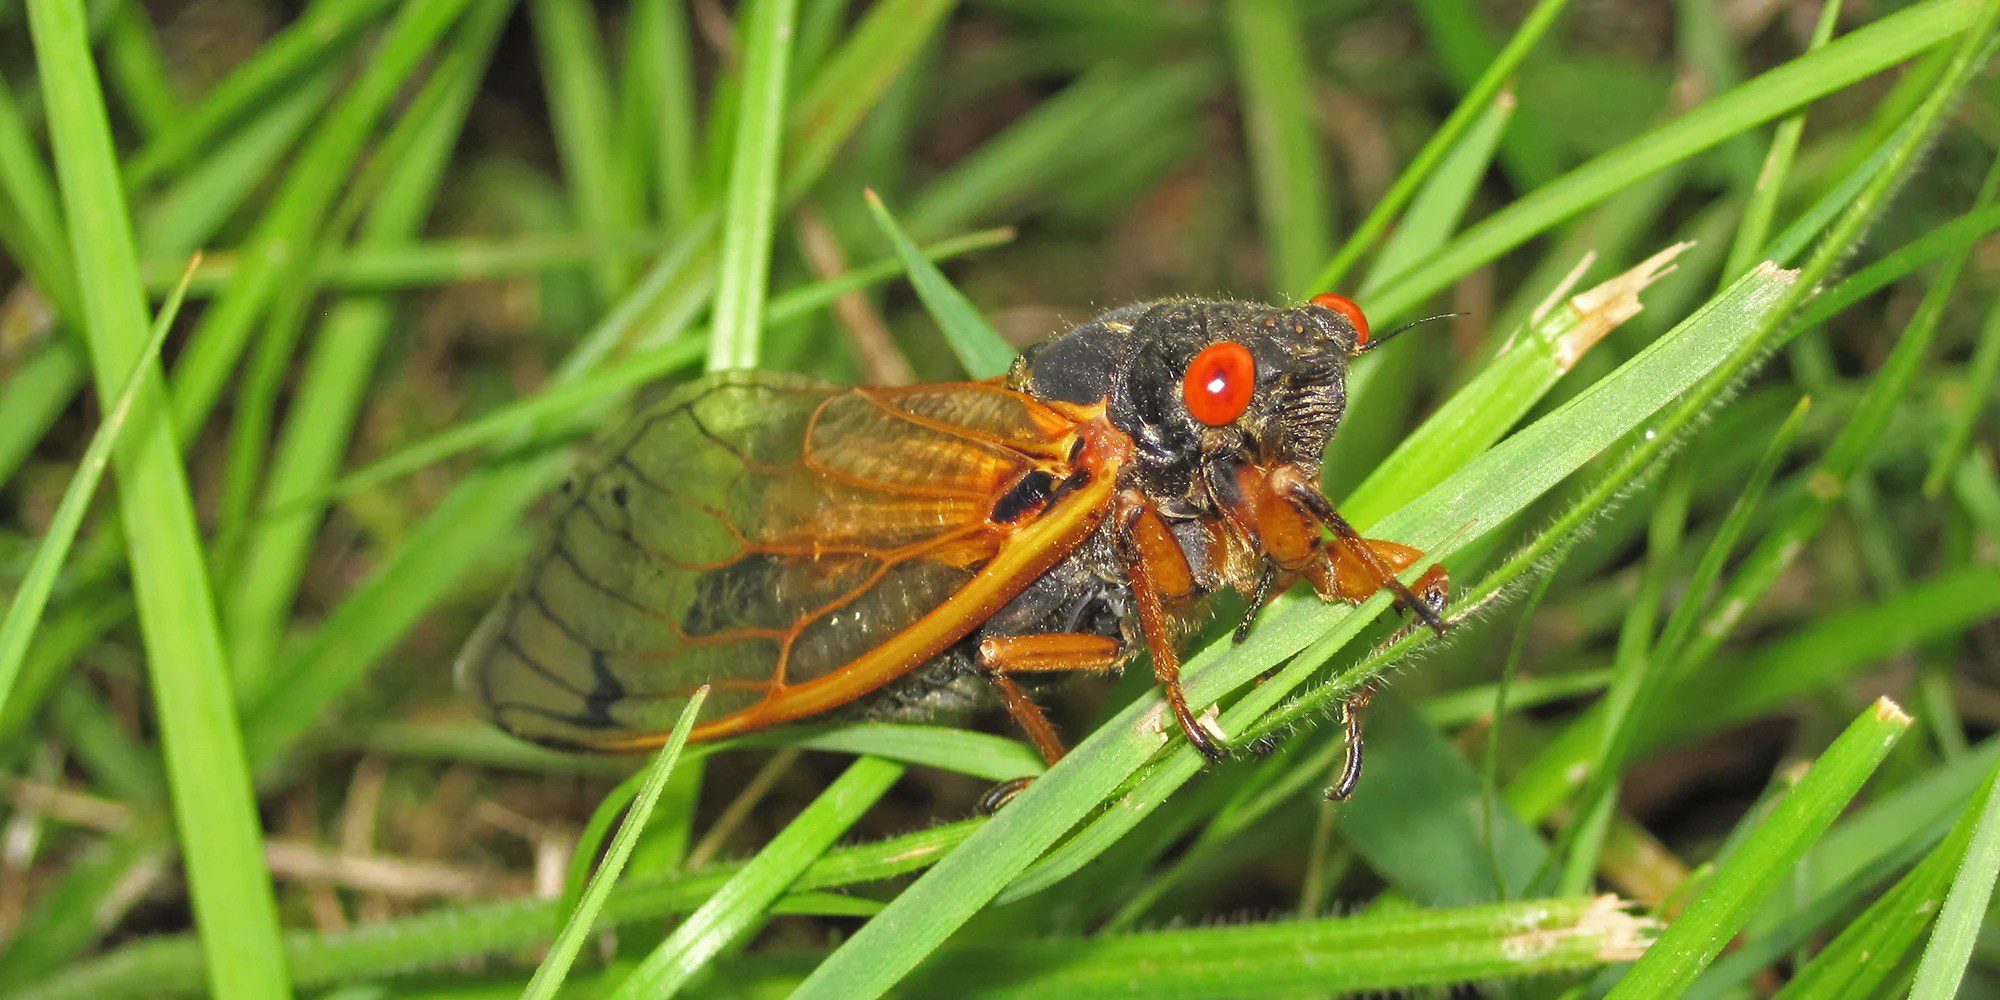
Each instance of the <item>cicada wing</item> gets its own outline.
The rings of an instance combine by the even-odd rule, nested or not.
[[[661,739],[699,686],[711,685],[702,724],[755,712],[781,695],[834,673],[947,601],[992,558],[1006,531],[988,520],[997,500],[1028,471],[1052,460],[1067,421],[1031,398],[984,382],[894,389],[846,389],[770,374],[730,373],[695,382],[650,408],[609,448],[599,468],[568,487],[542,546],[460,656],[459,679],[501,728],[552,745],[629,750]]]

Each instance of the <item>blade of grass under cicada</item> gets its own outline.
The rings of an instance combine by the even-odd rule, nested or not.
[[[298,933],[289,937],[285,947],[295,987],[307,989],[381,978],[416,969],[445,969],[482,956],[510,954],[548,944],[568,912],[561,899],[514,899],[395,917],[380,924],[322,933]],[[105,997],[192,993],[203,989],[203,959],[199,943],[191,934],[161,935],[128,944],[105,956],[51,970],[20,994],[23,1000],[99,1000]],[[814,861],[792,886],[798,894],[893,879],[928,866],[985,821],[969,819],[883,840],[835,848]],[[743,869],[742,863],[724,863],[696,872],[642,881],[625,879],[611,889],[597,921],[602,928],[658,927],[663,919],[694,910]],[[509,996],[521,986],[517,978],[510,988]]]
[[[1444,909],[1393,909],[1342,917],[1064,938],[1001,941],[947,949],[913,983],[916,995],[949,995],[958,984],[981,983],[980,995],[1024,1000],[1060,996],[1073,1000],[1141,996],[1242,1000],[1263,997],[1334,996],[1442,988],[1464,983],[1502,981],[1548,973],[1587,971],[1634,958],[1649,942],[1652,922],[1628,913],[1622,900],[1608,895]],[[1548,946],[1522,947],[1530,939]]]

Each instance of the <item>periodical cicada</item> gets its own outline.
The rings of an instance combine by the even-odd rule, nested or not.
[[[1186,704],[1176,646],[1209,595],[1229,587],[1248,597],[1245,626],[1269,597],[1302,578],[1325,600],[1356,602],[1388,587],[1422,622],[1442,631],[1447,578],[1438,566],[1407,588],[1395,576],[1421,557],[1409,546],[1362,538],[1320,493],[1318,469],[1344,411],[1349,360],[1375,347],[1362,312],[1345,298],[1324,294],[1297,308],[1183,298],[1121,307],[1025,351],[1004,378],[975,382],[850,389],[771,373],[721,373],[688,384],[642,414],[609,448],[595,470],[568,483],[545,542],[460,655],[459,679],[503,730],[556,747],[628,752],[658,746],[696,688],[712,688],[691,740],[711,740],[808,719],[933,717],[997,697],[1051,764],[1065,748],[1030,692],[1033,680],[1057,673],[1116,671],[1144,647],[1180,729],[1211,760],[1224,748]]]

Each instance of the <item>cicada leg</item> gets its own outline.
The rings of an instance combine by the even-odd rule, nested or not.
[[[1321,544],[1324,557],[1313,560],[1304,571],[1318,593],[1326,599],[1358,603],[1382,589],[1389,589],[1399,604],[1412,613],[1420,623],[1442,636],[1450,625],[1443,615],[1449,597],[1449,578],[1443,566],[1432,566],[1412,588],[1396,575],[1422,558],[1423,553],[1406,545],[1364,538],[1331,504],[1299,469],[1287,466],[1272,473],[1271,487],[1302,511],[1311,515],[1330,530],[1335,537]]]
[[[1186,597],[1194,591],[1192,570],[1182,549],[1149,499],[1135,490],[1125,490],[1119,495],[1115,517],[1118,547],[1159,684],[1176,721],[1191,744],[1211,762],[1219,762],[1228,756],[1219,735],[1197,720],[1189,706],[1181,684],[1180,661],[1165,601]]]
[[[1014,678],[1016,674],[1068,671],[1099,672],[1114,669],[1124,654],[1122,644],[1110,637],[1073,633],[1052,633],[1036,635],[987,637],[979,644],[978,661],[997,691],[1005,707],[1051,767],[1065,755],[1066,748],[1042,709]],[[1013,779],[995,786],[982,796],[979,808],[990,815],[1033,781],[1032,776]]]
[[[1367,705],[1373,693],[1373,685],[1368,685],[1344,699],[1341,705],[1341,720],[1346,733],[1346,745],[1342,769],[1334,785],[1327,788],[1324,793],[1328,800],[1339,802],[1348,799],[1358,786],[1362,769],[1364,748],[1362,711]]]

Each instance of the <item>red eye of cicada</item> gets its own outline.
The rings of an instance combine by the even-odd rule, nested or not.
[[[1202,423],[1212,426],[1226,425],[1241,417],[1248,408],[1255,388],[1256,363],[1249,349],[1235,342],[1223,341],[1211,345],[1199,352],[1187,368],[1183,381],[1184,400],[1191,414]]]
[[[1312,304],[1340,314],[1350,321],[1357,333],[1356,348],[1366,347],[1369,342],[1369,325],[1360,307],[1347,297],[1331,293],[1325,293],[1314,296],[1311,300]]]

